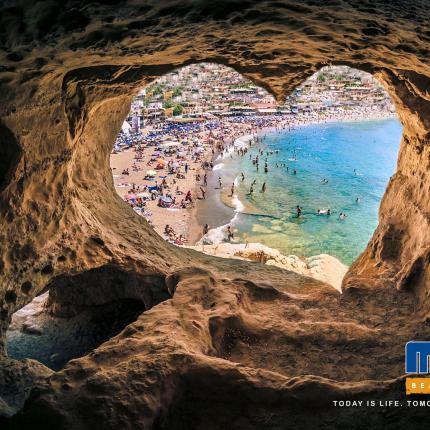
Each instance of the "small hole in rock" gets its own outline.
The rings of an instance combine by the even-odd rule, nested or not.
[[[32,288],[32,286],[31,282],[27,281],[23,283],[21,287],[21,291],[26,294],[28,294]]]
[[[15,303],[17,299],[17,296],[15,292],[11,290],[10,290],[5,293],[5,301],[8,303]]]
[[[47,265],[41,269],[41,274],[44,275],[48,275],[53,273],[53,269],[52,265],[49,264]]]

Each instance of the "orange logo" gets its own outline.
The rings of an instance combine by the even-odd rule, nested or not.
[[[416,394],[430,394],[430,378],[415,378],[407,377],[406,380],[406,393],[407,395]]]

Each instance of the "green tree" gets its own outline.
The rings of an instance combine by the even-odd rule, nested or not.
[[[173,110],[173,115],[176,116],[181,115],[183,111],[183,106],[180,104],[176,104]]]
[[[169,99],[170,100],[166,100],[163,104],[163,108],[168,109],[172,107],[173,107],[172,101]]]
[[[172,94],[173,97],[177,97],[182,95],[182,89],[179,87],[175,87]]]
[[[153,95],[157,95],[162,94],[163,90],[161,85],[155,85],[152,89],[152,93]]]

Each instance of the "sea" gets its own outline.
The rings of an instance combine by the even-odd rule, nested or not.
[[[230,225],[234,228],[236,242],[259,242],[284,253],[307,257],[324,253],[334,256],[349,266],[365,248],[378,223],[378,209],[389,179],[395,172],[402,131],[401,123],[396,119],[353,122],[338,122],[301,126],[292,129],[262,133],[262,142],[253,145],[245,156],[239,156],[233,151],[217,158],[209,185],[215,189],[220,176],[224,187],[227,191],[235,182],[235,194],[233,199],[226,199],[218,189],[210,194],[199,210],[198,219],[201,225],[208,223],[211,229],[208,236],[213,243],[225,240],[225,226]],[[261,151],[258,173],[250,158],[255,157]],[[302,216],[296,217],[296,205],[302,207]],[[249,137],[245,137],[235,143],[244,146]],[[249,194],[250,184],[255,180],[254,194]],[[264,165],[267,157],[268,173],[264,173]],[[266,182],[266,192],[261,192],[263,182]],[[331,216],[324,213],[327,209],[331,209]],[[340,219],[340,213],[346,214],[346,218]],[[322,211],[321,215],[317,214],[318,208]],[[240,179],[243,171],[245,180]]]

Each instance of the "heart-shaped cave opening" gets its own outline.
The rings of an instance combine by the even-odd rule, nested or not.
[[[139,92],[117,138],[111,157],[111,165],[116,191],[138,214],[146,218],[158,233],[170,242],[219,256],[241,258],[274,265],[325,281],[340,290],[342,280],[348,268],[365,248],[378,223],[378,209],[389,179],[395,170],[402,128],[388,93],[372,75],[346,66],[324,67],[300,85],[282,104],[278,104],[270,94],[229,67],[206,62],[184,67],[161,77]]]
[[[106,266],[74,275],[55,278],[47,287],[44,292],[14,314],[6,335],[8,355],[16,359],[31,358],[37,360],[53,370],[59,370],[71,359],[83,356],[120,332],[128,325],[136,320],[141,314],[155,305],[172,297],[166,285],[164,276],[151,274],[145,275],[127,272],[114,266]]]

